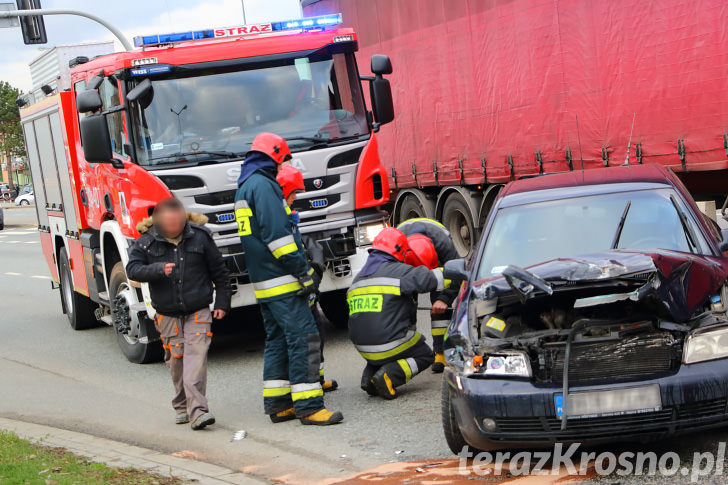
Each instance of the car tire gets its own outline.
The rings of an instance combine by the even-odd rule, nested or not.
[[[20,205],[23,206],[28,206],[30,204],[28,200],[24,199],[25,200],[21,200]]]
[[[470,256],[475,246],[476,240],[475,228],[472,215],[469,206],[459,193],[453,193],[447,199],[444,205],[442,215],[442,223],[449,231],[457,251],[462,258],[466,258]]]
[[[75,330],[85,330],[99,325],[94,313],[98,305],[87,297],[78,293],[74,290],[72,272],[65,247],[59,251],[59,278],[60,282],[59,286],[62,308],[68,319],[70,326]]]
[[[421,218],[426,217],[425,211],[424,209],[418,200],[414,195],[407,195],[402,202],[398,214],[398,219],[396,222],[396,226],[407,220],[414,218]]]
[[[338,329],[344,329],[348,328],[349,308],[346,299],[346,290],[337,290],[328,292],[321,293],[319,297],[319,304],[326,317],[333,326]]]
[[[142,313],[132,314],[128,304],[134,296],[135,289],[130,285],[122,262],[117,262],[112,268],[109,278],[109,295],[113,318],[121,312],[125,312],[129,319],[135,318],[134,329],[125,334],[120,331],[116,321],[112,323],[115,332],[118,345],[127,359],[132,363],[143,364],[159,361],[163,354],[162,345],[159,340],[159,335],[152,320]]]
[[[441,408],[443,428],[447,444],[452,453],[458,454],[468,445],[461,433],[451,402],[451,393],[447,379],[443,378],[442,383]]]

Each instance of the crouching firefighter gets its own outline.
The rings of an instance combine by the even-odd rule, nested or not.
[[[235,215],[251,282],[263,316],[266,333],[263,392],[265,411],[275,423],[299,418],[303,424],[326,425],[338,423],[343,419],[342,413],[329,411],[324,408],[323,391],[319,378],[320,358],[320,337],[308,303],[310,295],[316,291],[313,269],[309,266],[304,252],[294,237],[294,226],[290,211],[276,177],[280,165],[291,158],[291,153],[284,139],[271,133],[261,133],[255,139],[242,165],[235,201]]]
[[[152,307],[156,310],[155,325],[161,336],[164,349],[164,359],[170,371],[175,391],[172,405],[177,414],[175,421],[178,425],[191,422],[192,429],[197,430],[215,423],[215,418],[209,411],[206,395],[207,369],[207,355],[212,335],[211,328],[212,319],[222,319],[230,309],[231,293],[229,275],[222,256],[205,224],[208,220],[204,215],[187,213],[178,199],[166,198],[158,203],[151,217],[139,223],[136,228],[142,234],[130,250],[126,271],[128,279],[149,283]],[[213,300],[213,283],[215,298],[214,311],[209,311]]]
[[[397,228],[407,236],[409,240],[414,236],[415,245],[426,245],[425,239],[429,239],[435,249],[437,260],[437,264],[441,267],[449,261],[460,257],[455,247],[449,231],[441,224],[435,220],[424,218],[414,218],[403,222]],[[443,350],[444,335],[452,317],[452,304],[458,293],[459,282],[455,282],[442,291],[436,291],[429,294],[432,305],[431,316],[431,332],[433,340],[433,349],[435,353],[435,361],[432,367],[434,373],[443,373],[445,362]],[[409,253],[410,258],[414,255],[415,251]],[[406,264],[411,262],[405,260]]]
[[[325,268],[322,250],[314,251],[316,244],[311,244],[312,248],[303,245],[302,239],[299,228],[300,216],[292,207],[299,193],[305,192],[305,186],[302,174],[298,169],[290,165],[281,165],[278,172],[277,180],[282,190],[284,199],[291,210],[291,215],[293,222],[293,235],[299,247],[304,249],[310,265],[314,270],[314,277],[319,284]],[[324,326],[325,320],[318,306],[318,293],[310,293],[308,302],[318,330],[321,341],[320,352],[320,367],[319,371],[320,381],[324,392],[335,391],[338,387],[337,381],[332,379],[326,380],[324,376]],[[314,243],[317,241],[308,241]]]
[[[379,395],[387,400],[397,398],[397,388],[431,365],[434,359],[433,350],[426,344],[425,337],[416,331],[417,294],[443,290],[443,275],[440,269],[431,270],[423,266],[413,267],[403,262],[409,250],[407,237],[397,229],[385,228],[374,240],[367,261],[352,283],[347,295],[350,316],[349,323],[349,337],[367,363],[362,375],[361,388],[371,395]]]

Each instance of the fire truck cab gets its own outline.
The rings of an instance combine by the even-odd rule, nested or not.
[[[390,199],[387,175],[379,159],[375,132],[393,118],[391,90],[383,75],[392,72],[387,56],[373,56],[371,64],[372,76],[360,76],[356,61],[357,39],[353,30],[332,28],[342,20],[339,14],[304,19],[134,38],[137,49],[93,58],[72,59],[71,87],[21,111],[35,189],[42,245],[54,281],[60,286],[63,309],[73,327],[80,330],[101,321],[114,326],[121,349],[130,361],[141,363],[157,359],[159,352],[148,286],[128,280],[124,271],[128,248],[139,235],[135,225],[150,215],[158,200],[175,195],[189,211],[203,213],[232,274],[235,308],[256,304],[248,277],[233,208],[240,164],[257,133],[268,131],[285,137],[293,154],[292,165],[303,172],[306,190],[293,207],[300,212],[300,228],[307,245],[315,245],[327,268],[320,288],[322,308],[333,324],[345,325],[348,312],[344,293],[366,258],[366,249],[388,218],[379,207]],[[362,81],[368,82],[372,110],[367,110]]]

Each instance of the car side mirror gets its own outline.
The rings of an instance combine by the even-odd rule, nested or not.
[[[456,281],[467,281],[470,276],[470,272],[466,268],[466,263],[465,259],[455,259],[449,261],[445,263],[443,270],[443,274],[445,279]]]
[[[379,75],[387,75],[393,72],[390,58],[388,56],[379,54],[374,54],[371,59],[371,70],[374,74]]]
[[[86,90],[77,94],[76,101],[76,105],[78,113],[86,113],[99,111],[102,107],[102,101],[99,92],[95,90]]]
[[[84,117],[80,121],[80,136],[86,161],[90,163],[115,163],[113,156],[110,137],[106,117],[100,114],[97,114]]]

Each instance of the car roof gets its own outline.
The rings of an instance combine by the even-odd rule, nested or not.
[[[668,169],[658,164],[648,164],[646,165],[633,165],[592,169],[547,175],[510,182],[501,192],[500,196],[504,197],[515,194],[549,189],[596,185],[635,183],[654,183],[675,186],[675,175]]]

